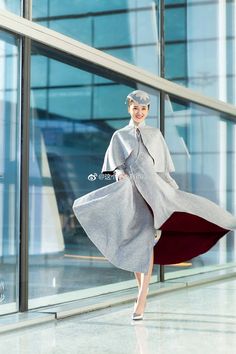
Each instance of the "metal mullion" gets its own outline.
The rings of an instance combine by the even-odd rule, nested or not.
[[[159,5],[160,3],[159,17],[160,15],[160,76],[165,79],[165,41],[164,30],[165,2],[164,0],[160,0]],[[162,89],[160,92],[160,129],[164,137],[165,133],[165,93]],[[164,265],[160,265],[159,272],[159,278],[161,282],[165,282],[165,269]]]
[[[31,38],[24,37],[20,40],[22,41],[21,54],[22,61],[21,68],[21,176],[20,215],[20,246],[19,269],[19,311],[23,312],[28,310],[28,268],[29,260],[28,262],[29,254],[29,155],[30,143],[29,145],[30,131],[29,125],[30,123],[30,73],[31,51]],[[27,18],[31,18],[31,0],[25,0],[23,10],[23,16]]]
[[[32,20],[32,0],[23,0],[23,17],[28,20]]]

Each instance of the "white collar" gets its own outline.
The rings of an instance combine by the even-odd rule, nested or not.
[[[129,124],[128,125],[132,127],[135,127],[136,129],[146,125],[145,120],[140,123],[137,125],[135,124],[132,118],[131,117]]]

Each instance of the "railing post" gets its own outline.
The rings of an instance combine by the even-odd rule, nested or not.
[[[31,39],[24,37],[20,40],[22,41],[21,50],[21,176],[20,209],[20,241],[19,272],[19,311],[23,312],[28,310],[28,279],[29,235],[28,225],[29,219],[29,147],[30,131],[29,127],[30,123],[30,74],[31,52]],[[25,0],[23,6],[23,17],[30,20],[31,18],[32,5],[31,0]]]
[[[160,76],[164,78],[165,76],[165,35],[164,37],[165,32],[164,30],[165,2],[164,0],[160,0],[160,52]],[[160,91],[160,129],[164,137],[165,129],[165,93],[166,92]],[[160,269],[159,278],[161,282],[165,282],[165,270],[164,265],[160,265]]]

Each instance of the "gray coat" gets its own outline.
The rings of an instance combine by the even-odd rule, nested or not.
[[[113,135],[105,156],[102,168],[102,173],[114,173],[118,168],[128,176],[123,179],[89,193],[75,200],[73,207],[76,216],[89,237],[101,252],[111,263],[120,268],[129,271],[147,273],[152,252],[154,246],[154,262],[160,264],[171,264],[188,260],[208,250],[227,232],[236,228],[236,217],[209,200],[199,196],[179,190],[178,186],[168,172],[174,171],[174,166],[166,144],[159,129],[148,126],[143,122],[137,131],[132,119],[129,124],[123,128],[116,131]],[[161,232],[161,237],[155,241],[155,231]]]

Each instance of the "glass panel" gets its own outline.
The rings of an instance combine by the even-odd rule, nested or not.
[[[186,44],[182,43],[180,44],[172,44],[166,45],[165,50],[165,62],[166,78],[176,82],[177,83],[186,85],[187,83],[185,82],[187,77],[186,66],[186,62],[183,60],[176,60],[176,58],[185,57],[186,48]],[[175,65],[172,65],[174,61]]]
[[[235,168],[236,164],[236,122],[230,120],[223,116],[218,112],[211,110],[195,104],[166,97],[166,120],[165,120],[166,132],[165,136],[173,158],[176,170],[173,174],[181,190],[205,197],[235,215],[236,213],[236,172]],[[236,255],[235,240],[236,232],[231,231],[218,242],[210,251],[191,260],[184,264],[179,264],[178,268],[182,270],[185,269],[191,272],[198,272],[225,266],[229,266],[236,261]],[[176,266],[169,266],[165,268],[167,272],[172,272],[176,270]]]
[[[21,15],[21,0],[0,0],[0,9],[6,10],[14,13],[18,15]]]
[[[165,1],[165,54],[166,60],[165,71],[165,75],[167,79],[177,82],[192,89],[229,103],[236,103],[235,51],[236,5],[235,1],[204,1],[187,0],[183,1]]]
[[[130,120],[125,103],[125,98],[132,88],[43,56],[35,49],[32,55],[32,79],[31,102],[32,106],[30,148],[30,260],[29,283],[30,308],[73,300],[80,298],[135,285],[134,275],[114,267],[106,261],[97,249],[91,242],[73,215],[72,206],[74,200],[80,196],[105,185],[114,180],[104,180],[99,177],[105,152],[114,130],[126,125]],[[149,118],[149,124],[155,126],[159,125],[157,118],[159,114],[159,96],[157,92],[150,92],[152,99],[152,106]],[[93,181],[89,180],[88,176],[95,173],[99,176]],[[137,85],[141,89],[146,87]],[[158,278],[154,276],[153,281]]]
[[[0,156],[0,259],[1,263],[0,272],[0,315],[18,310],[17,309],[18,295],[18,255],[19,233],[19,212],[20,208],[19,197],[20,188],[19,183],[20,174],[19,169],[20,134],[19,75],[19,42],[11,35],[0,31],[0,133],[0,139],[1,143]]]
[[[128,62],[143,68],[155,74],[159,74],[159,22],[158,5],[159,1],[146,0],[138,1],[131,0],[113,1],[109,2],[105,0],[99,1],[92,0],[71,2],[69,7],[66,0],[43,1],[39,0],[33,0],[33,19],[40,24],[67,35],[91,46],[106,52]]]

